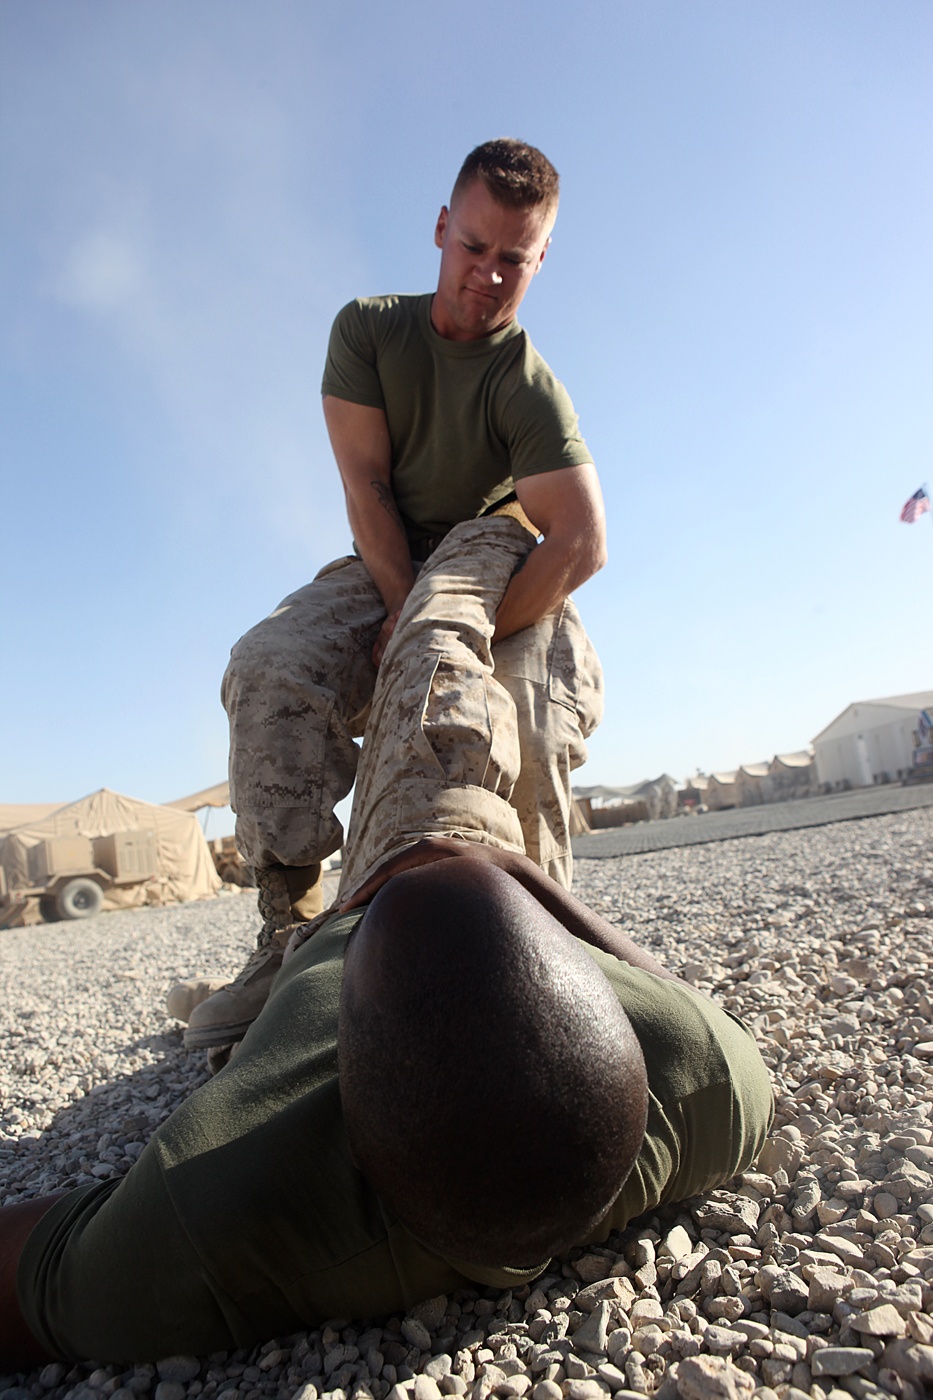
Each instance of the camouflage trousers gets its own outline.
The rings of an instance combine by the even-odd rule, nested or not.
[[[385,606],[364,564],[352,556],[331,563],[235,645],[221,693],[230,721],[230,782],[239,850],[252,865],[309,866],[339,848],[344,836],[333,807],[357,784],[340,889],[348,890],[390,853],[429,833],[457,834],[525,852],[563,886],[571,885],[570,773],[586,759],[585,740],[602,713],[602,668],[570,600],[537,623],[491,647],[496,610],[511,576],[534,546],[533,537],[515,519],[499,515],[462,523],[451,531],[421,568],[377,672],[371,652],[385,615]]]

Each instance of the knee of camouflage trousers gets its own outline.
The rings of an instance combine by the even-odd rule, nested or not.
[[[387,856],[429,833],[451,833],[521,851],[524,847],[521,825],[509,800],[522,764],[515,704],[495,672],[491,644],[497,607],[512,574],[534,545],[527,531],[513,520],[502,517],[464,523],[452,530],[424,567],[403,610],[380,669],[357,786],[339,898],[358,886]]]
[[[237,846],[246,860],[255,867],[311,865],[341,847],[344,834],[333,808],[351,790],[359,752],[354,740],[363,733],[376,675],[371,649],[385,615],[382,599],[362,561],[350,555],[323,568],[312,583],[292,594],[234,646],[220,694],[230,720],[230,801],[237,815]]]
[[[327,566],[309,586],[291,596],[235,646],[222,691],[231,721],[231,797],[237,813],[237,841],[246,859],[256,866],[307,864],[339,848],[342,832],[332,808],[352,785],[359,753],[353,739],[362,732],[376,676],[370,646],[385,613],[363,562],[351,557]],[[563,885],[570,883],[569,774],[586,756],[583,740],[599,720],[602,692],[600,667],[572,602],[494,648],[486,725],[492,727],[487,762],[477,769],[474,737],[464,734],[464,722],[443,699],[458,696],[457,665],[437,647],[423,659],[433,676],[414,676],[422,660],[410,659],[408,685],[434,694],[437,700],[413,741],[443,750],[441,765],[449,782],[465,796],[468,786],[509,796],[501,769],[512,774],[511,804],[516,808],[527,853]],[[409,619],[444,630],[443,613],[451,598],[489,583],[484,554],[509,549],[509,575],[534,544],[517,522],[498,517],[457,526],[425,569],[430,579],[442,565],[449,575],[443,604],[436,581],[429,586],[436,617],[407,609],[396,635],[402,636]],[[488,644],[488,611],[478,639],[460,611],[461,642],[472,656]],[[521,764],[506,752],[517,728]],[[511,695],[515,711],[504,712],[499,682]],[[438,829],[448,830],[455,817],[449,803]],[[471,812],[464,826],[474,829],[478,814]],[[500,822],[497,839],[510,840]]]

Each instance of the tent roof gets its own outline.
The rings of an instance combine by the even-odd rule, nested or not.
[[[201,790],[187,797],[174,800],[164,804],[165,806],[187,812],[194,812],[206,807],[220,808],[229,805],[230,800],[229,783],[225,781],[212,787]]]
[[[811,749],[789,753],[775,755],[771,763],[787,767],[798,768],[810,766],[815,760]]]
[[[672,787],[676,786],[674,781],[668,774],[663,774],[656,779],[647,779],[634,784],[622,787],[613,787],[600,785],[588,787],[573,787],[572,792],[574,797],[579,799],[606,798],[621,800],[635,798],[650,789],[667,783]]]
[[[736,776],[736,770],[730,771],[713,772],[709,776],[709,781],[724,786],[734,784]]]
[[[770,762],[761,762],[741,765],[736,774],[741,774],[748,777],[758,778],[767,776],[770,768]]]
[[[855,707],[873,707],[911,711],[919,711],[933,706],[933,689],[896,696],[878,698],[853,702],[842,711],[814,737],[813,743],[825,736],[842,717]]]
[[[0,804],[0,833],[14,830],[19,827],[32,824],[61,809],[68,804],[59,802],[55,803]]]

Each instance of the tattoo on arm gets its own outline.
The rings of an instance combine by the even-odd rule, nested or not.
[[[382,507],[402,532],[404,533],[404,525],[393,493],[387,484],[379,480],[372,480],[371,485]]]

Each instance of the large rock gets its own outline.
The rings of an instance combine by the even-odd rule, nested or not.
[[[748,1233],[754,1235],[758,1227],[759,1205],[747,1197],[714,1193],[708,1198],[692,1203],[690,1207],[699,1228],[736,1233]]]
[[[710,1356],[698,1356],[680,1361],[677,1376],[677,1388],[682,1400],[744,1400],[752,1395],[755,1389],[755,1382],[752,1376],[738,1369],[727,1360]]]
[[[904,1336],[906,1328],[904,1320],[896,1308],[888,1302],[848,1318],[848,1325],[854,1330],[865,1335],[897,1338]]]
[[[572,1341],[575,1352],[605,1353],[612,1308],[609,1301],[604,1300],[599,1302],[579,1328],[573,1334]]]
[[[875,1359],[874,1352],[867,1348],[835,1346],[830,1346],[814,1352],[810,1360],[813,1377],[828,1376],[840,1377],[854,1375],[872,1365]]]

